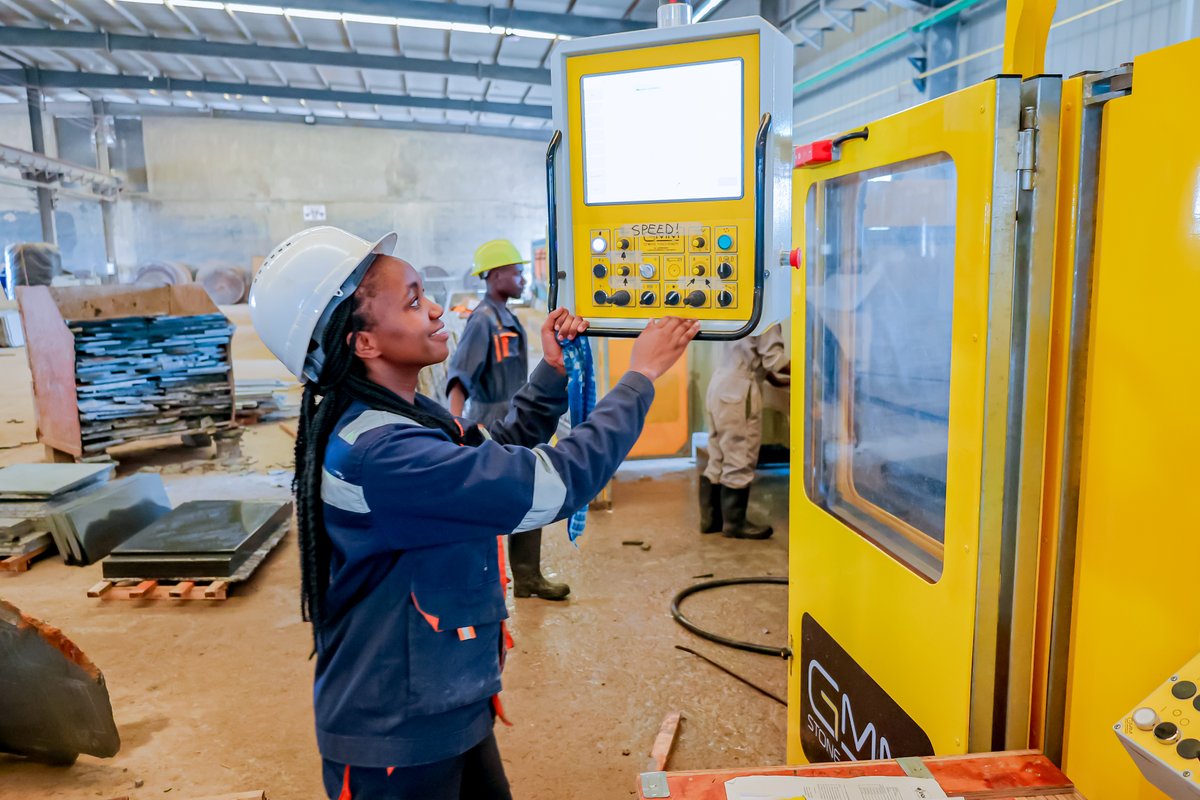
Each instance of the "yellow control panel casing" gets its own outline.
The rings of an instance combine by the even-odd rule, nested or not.
[[[548,159],[553,252],[558,261],[550,300],[590,319],[592,335],[634,335],[652,319],[668,315],[701,319],[701,338],[737,338],[785,318],[790,306],[790,268],[779,266],[790,245],[792,98],[790,41],[759,17],[749,17],[566,41],[557,46],[551,65],[555,123],[561,133],[561,146],[552,144]],[[641,77],[689,71],[681,68],[697,68],[668,89],[637,87]],[[589,85],[619,86],[590,107]],[[701,76],[703,69],[721,70],[720,89]],[[709,195],[691,188],[717,181],[722,190]],[[659,107],[681,109],[680,113],[659,113],[656,124],[647,124]],[[662,129],[685,115],[689,124]]]
[[[728,320],[748,319],[744,300],[753,297],[754,277],[752,269],[740,269],[739,256],[742,252],[753,254],[755,245],[754,142],[760,118],[758,60],[759,36],[748,35],[573,57],[566,61],[568,86],[577,86],[587,74],[736,59],[742,66],[743,183],[741,197],[729,200],[592,205],[577,201],[572,208],[572,256],[576,273],[574,309],[590,319],[654,318],[668,312]],[[580,92],[568,93],[568,127],[572,157],[572,197],[584,198],[583,129]],[[654,131],[647,131],[646,147],[671,146],[669,142],[655,142]]]
[[[1118,737],[1145,777],[1172,798],[1200,798],[1200,653],[1160,686],[1114,726]]]

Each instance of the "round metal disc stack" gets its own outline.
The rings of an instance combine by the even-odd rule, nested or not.
[[[248,287],[246,270],[227,263],[212,263],[200,268],[196,275],[196,282],[202,285],[216,305],[231,305],[239,302],[245,297]]]
[[[180,262],[152,261],[140,266],[135,274],[134,282],[141,285],[156,287],[177,285],[187,283],[191,283],[193,279],[191,270],[187,265]]]

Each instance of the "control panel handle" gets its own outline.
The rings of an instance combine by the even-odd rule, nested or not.
[[[558,261],[556,185],[556,156],[562,140],[561,130],[555,130],[551,138],[546,153],[546,168],[548,223],[547,243],[548,269],[548,295],[547,299],[548,311],[554,311],[558,304]]]

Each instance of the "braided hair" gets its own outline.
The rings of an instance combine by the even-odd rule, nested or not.
[[[301,560],[301,609],[303,619],[313,624],[314,650],[319,633],[326,621],[325,596],[330,577],[331,542],[325,525],[321,495],[322,470],[327,442],[337,423],[352,401],[360,401],[372,408],[402,415],[426,427],[443,431],[457,444],[475,444],[474,436],[467,436],[450,414],[420,407],[367,378],[363,363],[354,355],[355,339],[359,333],[371,328],[372,322],[363,298],[371,296],[369,272],[360,289],[338,305],[331,313],[320,342],[325,357],[318,380],[307,382],[304,387],[295,450],[296,469],[293,484],[296,504]]]

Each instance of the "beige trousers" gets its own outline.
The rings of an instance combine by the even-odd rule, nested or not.
[[[743,375],[715,375],[706,396],[710,424],[708,464],[704,474],[709,481],[736,489],[748,486],[753,480],[760,450],[762,433],[762,402],[761,389],[752,377]]]

